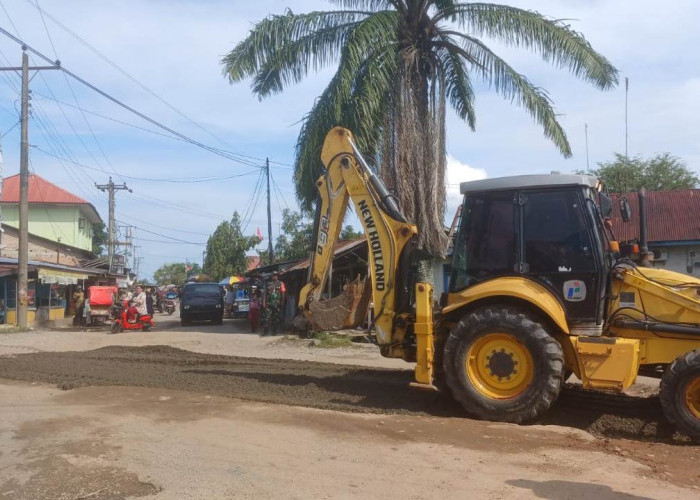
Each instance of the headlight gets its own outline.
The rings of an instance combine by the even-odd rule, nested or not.
[[[185,304],[184,309],[190,309],[190,305],[186,305]]]
[[[222,305],[220,304],[216,304],[215,308],[216,307],[218,309],[222,308]]]

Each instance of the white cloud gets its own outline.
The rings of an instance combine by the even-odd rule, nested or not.
[[[447,224],[451,224],[454,215],[462,199],[459,186],[461,182],[465,182],[484,179],[488,177],[486,170],[472,167],[467,164],[462,162],[448,154],[447,159],[446,187],[447,193],[447,198],[445,216],[445,220]]]

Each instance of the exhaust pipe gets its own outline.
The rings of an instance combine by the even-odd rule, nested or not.
[[[638,192],[639,206],[639,217],[640,229],[639,233],[640,237],[640,252],[643,256],[648,251],[647,232],[647,227],[646,223],[647,219],[646,204],[646,191],[643,186]]]

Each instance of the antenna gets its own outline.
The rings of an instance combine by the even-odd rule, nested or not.
[[[589,152],[588,129],[588,125],[589,124],[585,123],[585,137],[586,153],[586,157],[587,173],[591,174],[590,173]]]

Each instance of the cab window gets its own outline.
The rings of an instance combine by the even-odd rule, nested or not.
[[[453,255],[452,272],[450,280],[450,291],[459,291],[479,281],[499,275],[512,274],[516,263],[516,206],[513,200],[513,192],[497,192],[495,193],[477,193],[467,195],[463,208],[461,226]]]
[[[527,264],[529,273],[585,272],[595,271],[594,254],[589,233],[585,222],[586,212],[583,202],[577,190],[558,191],[526,192],[523,209],[524,251],[524,259]]]

